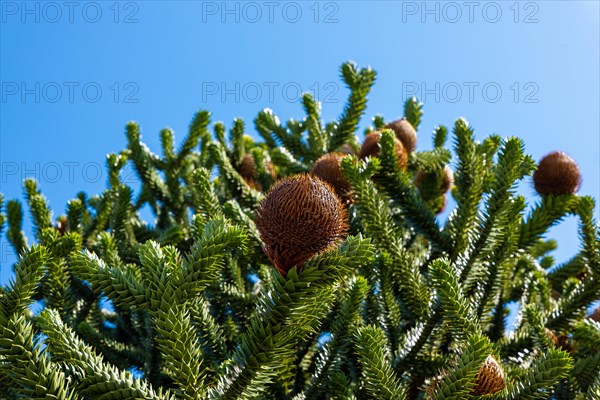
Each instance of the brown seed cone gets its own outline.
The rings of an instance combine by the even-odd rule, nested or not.
[[[421,390],[425,392],[425,399],[430,399],[435,397],[435,394],[438,389],[440,385],[448,374],[448,370],[442,370],[438,375],[427,379],[429,382],[425,385],[421,387]]]
[[[328,153],[319,158],[315,163],[312,169],[311,174],[321,179],[331,185],[342,202],[346,204],[351,200],[351,186],[343,174],[340,163],[345,155],[341,153]]]
[[[380,132],[372,132],[367,134],[361,146],[359,153],[359,159],[364,159],[370,156],[378,156],[380,151],[379,142],[380,136],[381,136]]]
[[[433,178],[433,174],[420,170],[418,171],[417,171],[414,177],[413,182],[414,186],[418,188],[422,188],[426,181],[430,180]]]
[[[439,206],[436,211],[436,214],[441,214],[445,209],[447,205],[447,194],[445,193],[439,198],[442,200],[439,200]]]
[[[546,335],[553,345],[558,347],[560,345],[559,340],[560,339],[556,336],[555,332],[547,328],[544,328],[544,331]]]
[[[254,159],[251,154],[245,154],[240,165],[239,169],[239,173],[249,186],[257,190],[261,191],[263,190],[263,186],[256,178],[257,171],[256,166]],[[271,176],[273,180],[276,180],[276,173],[275,168],[272,162],[266,161],[264,165],[267,173]]]
[[[283,179],[271,188],[256,212],[255,222],[264,243],[263,250],[273,265],[282,275],[286,276],[288,271],[295,266],[301,264],[317,253],[324,251],[341,240],[348,230],[346,210],[332,188],[320,179],[307,174],[302,174]]]
[[[277,175],[274,164],[270,161],[267,161],[265,164],[265,168],[266,170],[273,179],[274,180],[275,180],[277,179]]]
[[[547,328],[544,328],[545,333],[550,340],[553,345],[560,348],[568,353],[572,353],[573,348],[569,342],[567,337],[563,334],[558,335],[553,331]]]
[[[355,153],[354,149],[350,146],[351,145],[347,143],[345,144],[339,148],[338,152],[343,154],[346,155],[354,155]]]
[[[254,179],[247,179],[245,180],[248,185],[249,186],[254,189],[258,191],[262,191],[263,189],[263,185],[258,181]]]
[[[437,173],[433,172],[418,171],[415,175],[413,182],[420,192],[423,197],[428,198],[435,197],[448,192],[454,183],[454,175],[449,166],[445,166],[442,171],[441,180]]]
[[[554,151],[543,157],[539,163],[537,170],[533,173],[533,178],[535,190],[541,195],[560,194],[575,194],[579,189],[581,182],[581,174],[578,166],[574,159],[565,153],[558,151]]]
[[[386,125],[385,128],[391,129],[395,132],[396,136],[402,143],[406,149],[408,153],[415,151],[417,143],[417,133],[414,128],[406,118],[401,118],[403,119],[396,120]]]
[[[570,354],[572,354],[574,349],[571,343],[568,338],[565,334],[560,334],[557,339],[558,341],[558,347]]]
[[[505,387],[505,378],[504,371],[492,355],[488,355],[488,356],[479,369],[476,378],[476,386],[473,393],[475,395],[485,395],[497,393]]]
[[[596,322],[599,322],[600,324],[600,306],[598,306],[592,313],[589,317],[591,319]]]
[[[428,399],[434,398],[436,389],[439,385],[439,383],[436,379],[422,389],[425,393],[425,398]]]
[[[57,220],[55,228],[59,232],[60,236],[62,236],[66,234],[69,228],[68,225],[68,220],[66,216],[65,215],[61,215]]]
[[[256,166],[252,155],[247,153],[244,156],[240,164],[239,171],[240,175],[247,181],[250,181],[255,179],[256,170]]]
[[[443,168],[442,183],[441,189],[444,193],[448,191],[453,186],[454,182],[454,174],[451,168],[447,165]]]
[[[366,157],[375,156],[375,157],[379,155],[380,151],[379,141],[381,137],[381,133],[377,131],[369,133],[365,137],[365,139],[360,149],[359,155],[359,159],[365,159]],[[401,169],[405,169],[407,165],[408,161],[408,154],[401,141],[397,139],[394,140],[395,145],[395,149],[396,155],[398,159],[398,164]]]

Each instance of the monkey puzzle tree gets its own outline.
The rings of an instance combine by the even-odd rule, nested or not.
[[[210,124],[209,112],[197,112],[178,150],[171,130],[161,131],[162,157],[143,144],[137,123],[127,124],[127,149],[107,157],[108,188],[99,195],[78,194],[55,221],[35,181],[25,180],[26,197],[35,227],[35,244],[29,245],[22,230],[23,210],[19,200],[0,201],[0,224],[19,256],[10,285],[0,288],[0,397],[76,399],[329,399],[598,398],[600,394],[600,325],[597,311],[588,317],[587,308],[600,297],[600,237],[593,217],[594,199],[576,195],[581,179],[576,163],[563,153],[553,153],[536,165],[518,138],[493,135],[478,143],[468,122],[459,118],[452,127],[453,151],[446,147],[448,128],[439,125],[433,133],[433,150],[417,151],[417,133],[422,115],[421,104],[411,98],[404,104],[404,118],[393,122],[376,115],[361,145],[356,133],[376,72],[347,63],[340,70],[351,94],[338,120],[323,123],[319,103],[307,93],[301,98],[306,117],[283,124],[271,110],[262,110],[253,122],[262,142],[247,136],[244,121],[235,119],[227,137],[223,123]],[[557,266],[549,254],[557,243],[543,238],[548,229],[570,214],[579,218],[580,251],[570,260]],[[515,187],[532,175],[541,198],[530,206]],[[135,167],[141,182],[139,189],[126,185],[119,175],[129,162]],[[520,304],[514,332],[507,329],[507,304]],[[444,224],[435,215],[446,207],[449,194],[457,204]],[[139,212],[146,207],[156,216],[151,223],[143,221]],[[42,300],[44,309],[35,316],[28,306]]]

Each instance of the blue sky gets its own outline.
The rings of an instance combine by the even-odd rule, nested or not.
[[[236,116],[245,119],[248,133],[254,134],[252,120],[261,108],[270,107],[283,119],[303,117],[298,95],[310,90],[322,101],[324,121],[335,119],[342,110],[347,93],[339,79],[338,67],[346,60],[355,60],[359,66],[369,65],[379,73],[361,127],[367,126],[377,112],[390,119],[401,115],[404,98],[414,94],[425,103],[425,113],[419,133],[421,150],[431,147],[431,130],[438,124],[452,125],[457,117],[466,117],[480,139],[494,132],[502,136],[520,136],[536,160],[551,150],[567,151],[579,162],[584,178],[581,193],[600,198],[600,160],[599,3],[595,1],[481,2],[343,1],[270,2],[172,1],[109,2],[1,2],[1,48],[0,189],[7,199],[23,198],[21,181],[25,177],[36,177],[56,216],[63,212],[67,201],[82,189],[91,194],[101,192],[106,183],[105,154],[121,150],[125,145],[124,125],[131,119],[140,122],[144,141],[156,152],[160,152],[158,132],[170,126],[181,140],[195,111],[208,108],[214,121],[223,120],[229,127]],[[563,261],[578,251],[577,222],[572,218],[550,232],[559,242],[556,259]],[[0,283],[7,283],[14,256],[3,234],[0,244]],[[529,181],[519,189],[531,200],[537,199]],[[28,213],[26,231],[32,239]]]

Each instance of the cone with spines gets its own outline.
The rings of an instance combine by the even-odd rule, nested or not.
[[[311,257],[326,250],[340,241],[348,230],[346,210],[330,185],[320,179],[308,174],[302,174],[281,180],[269,191],[257,210],[255,222],[264,243],[263,250],[275,268],[284,276],[293,266],[299,266]]]
[[[490,395],[497,393],[506,387],[505,374],[502,368],[496,359],[490,354],[485,360],[479,369],[476,376],[476,386],[473,392],[473,394],[477,396]]]

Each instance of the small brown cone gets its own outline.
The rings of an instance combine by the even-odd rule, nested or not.
[[[451,168],[447,165],[444,168],[442,178],[442,184],[441,189],[444,193],[450,190],[454,183],[454,174]]]
[[[431,399],[435,397],[435,394],[439,387],[441,383],[447,374],[447,371],[443,371],[440,375],[433,377],[429,379],[429,383],[421,389],[425,392],[425,398],[427,399]]]
[[[340,147],[338,152],[343,154],[346,155],[354,155],[355,153],[354,149],[350,146],[351,145],[347,143]]]
[[[533,174],[534,187],[537,192],[542,195],[548,195],[575,194],[579,189],[581,182],[581,174],[578,166],[574,159],[565,153],[558,151],[554,151],[543,157],[539,163],[537,170]]]
[[[553,331],[547,328],[544,328],[544,331],[546,335],[550,341],[553,345],[558,347],[560,344],[559,339]]]
[[[379,140],[381,136],[380,132],[376,131],[377,132],[371,132],[366,135],[359,152],[359,159],[364,159],[370,156],[378,156],[380,151]]]
[[[476,377],[476,385],[473,394],[479,396],[493,394],[502,390],[505,386],[505,378],[504,371],[493,356],[489,355],[480,367]]]
[[[240,176],[244,179],[249,186],[257,190],[262,191],[264,186],[258,181],[257,176],[257,170],[256,165],[254,159],[251,154],[246,153],[244,156],[240,164],[238,173],[239,172]],[[276,180],[276,173],[275,168],[272,162],[266,161],[264,165],[267,173],[271,176],[273,180]]]
[[[417,171],[414,177],[413,182],[414,186],[420,189],[423,187],[425,183],[433,178],[433,174],[420,170],[418,171]]]
[[[351,199],[351,186],[343,174],[340,163],[345,155],[341,153],[328,153],[319,158],[315,163],[312,169],[311,174],[330,184],[342,201],[344,203],[348,203]]]
[[[444,212],[447,205],[447,195],[445,192],[440,198],[439,202],[439,206],[435,212],[437,213],[435,214],[440,214]]]
[[[247,153],[244,156],[240,164],[239,171],[240,175],[247,181],[255,180],[256,171],[256,167],[253,156]]]
[[[413,182],[416,187],[417,187],[424,198],[431,198],[439,196],[449,191],[454,183],[454,175],[449,166],[445,166],[441,173],[441,178],[439,173],[432,172],[418,171],[415,175]]]
[[[274,180],[278,179],[277,178],[277,172],[276,172],[274,164],[270,161],[267,161],[265,164],[265,168],[268,173],[272,178]]]
[[[263,250],[273,265],[282,275],[286,276],[288,271],[295,266],[300,265],[314,255],[324,251],[339,242],[348,230],[346,210],[332,188],[320,179],[307,174],[302,174],[281,180],[271,188],[256,212],[255,222],[264,243]]]
[[[381,137],[381,133],[377,131],[370,133],[366,135],[362,145],[360,149],[359,155],[359,159],[364,159],[367,157],[375,157],[379,156],[380,148],[379,141]],[[408,154],[401,141],[394,139],[395,146],[395,150],[398,160],[398,164],[401,169],[405,169],[407,165],[408,161]]]
[[[558,337],[558,347],[570,354],[572,354],[574,349],[568,337],[564,334],[560,334]]]
[[[592,313],[589,317],[592,320],[596,322],[600,323],[600,306],[598,306]]]
[[[403,119],[396,120],[386,125],[385,128],[392,129],[395,133],[397,138],[401,141],[405,148],[408,153],[412,153],[416,149],[417,141],[417,133],[414,128],[406,118],[401,118]]]
[[[68,225],[68,220],[66,216],[65,215],[61,215],[57,220],[55,229],[59,232],[60,236],[64,236],[67,232],[69,228]]]
[[[258,191],[262,191],[263,189],[263,185],[258,181],[254,179],[248,179],[250,180],[245,180],[248,186]]]

